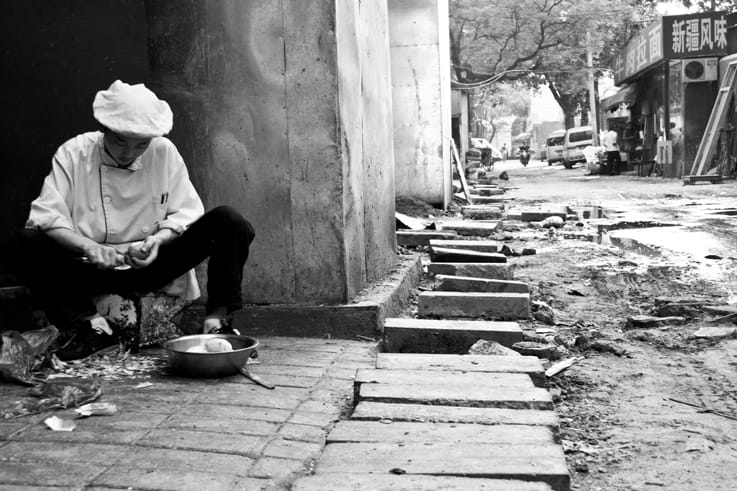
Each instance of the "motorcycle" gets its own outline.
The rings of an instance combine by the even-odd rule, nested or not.
[[[530,153],[527,147],[522,145],[519,149],[519,158],[522,165],[526,167],[528,165],[530,158]]]

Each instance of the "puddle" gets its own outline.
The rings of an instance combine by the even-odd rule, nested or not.
[[[614,231],[609,234],[612,244],[622,248],[647,255],[666,255],[670,252],[674,252],[687,254],[698,260],[702,260],[708,255],[727,257],[730,253],[728,246],[718,238],[707,232],[691,230],[680,226],[628,229]]]

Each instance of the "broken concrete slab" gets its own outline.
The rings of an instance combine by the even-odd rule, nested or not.
[[[425,423],[411,422],[395,422],[391,424],[387,424],[374,421],[340,421],[329,433],[326,440],[327,444],[338,443],[400,442],[411,443],[425,443],[432,444],[438,442],[517,444],[554,444],[554,435],[549,428],[541,426],[505,425],[491,426],[487,425],[442,423],[430,422]]]
[[[421,292],[418,299],[418,314],[422,316],[457,317],[486,317],[498,320],[512,320],[529,318],[530,312],[530,301],[529,294],[523,293],[489,292],[479,293],[475,292],[433,291],[431,292]]]
[[[473,223],[458,221],[447,221],[443,222],[440,222],[438,226],[441,231],[455,231],[457,234],[467,236],[487,236],[495,234],[500,228],[498,222],[473,222]]]
[[[472,203],[479,204],[500,203],[504,203],[508,200],[500,195],[492,196],[483,196],[479,194],[471,194]]]
[[[428,265],[428,270],[431,274],[438,275],[455,276],[472,277],[485,279],[508,280],[513,280],[513,269],[506,264],[482,263],[444,263],[434,262]]]
[[[463,354],[467,352],[471,345],[480,339],[495,341],[509,347],[522,340],[522,331],[516,322],[449,320],[441,319],[387,318],[384,325],[384,350],[388,352],[401,353],[438,353]]]
[[[465,372],[455,371],[441,372],[433,370],[404,370],[382,369],[357,369],[353,387],[360,389],[361,384],[384,384],[395,385],[404,384],[434,386],[438,384],[449,385],[474,385],[487,388],[510,387],[525,389],[535,387],[528,375],[523,373],[513,373]]]
[[[709,339],[713,339],[730,338],[737,337],[737,328],[731,327],[704,326],[695,331],[692,336],[694,338]]]
[[[628,316],[626,319],[624,328],[625,330],[638,329],[646,329],[666,326],[671,325],[683,325],[687,320],[683,317],[678,316],[660,317],[645,315],[636,315],[634,316]]]
[[[455,489],[467,491],[551,491],[552,489],[548,484],[541,482],[528,482],[516,480],[487,479],[460,477],[413,475],[331,473],[310,476],[299,478],[291,487],[292,491],[319,491],[343,489],[348,490],[357,490],[370,489],[374,491],[413,491],[417,490],[434,491]]]
[[[461,249],[482,252],[499,252],[501,245],[498,241],[490,240],[475,240],[453,239],[432,239],[428,242],[431,248],[435,247],[453,249]]]
[[[503,207],[495,206],[478,206],[472,205],[470,206],[462,206],[461,212],[464,218],[475,220],[485,220],[500,219],[504,216]]]
[[[502,195],[507,191],[503,188],[496,187],[490,186],[475,186],[473,190],[479,195],[484,197],[493,196],[497,196]]]
[[[379,421],[434,422],[463,423],[472,423],[486,425],[497,425],[501,424],[510,425],[546,426],[556,430],[559,423],[557,414],[553,411],[517,409],[482,408],[443,406],[436,406],[413,404],[379,403],[375,402],[362,401],[355,407],[351,420]]]
[[[568,215],[567,209],[563,208],[557,209],[523,209],[519,211],[521,221],[534,222],[542,221],[550,217],[559,217],[565,221]]]
[[[336,305],[302,305],[290,304],[268,305],[250,305],[233,313],[233,327],[254,336],[273,336],[326,337],[352,339],[359,335],[375,337],[383,332],[384,319],[388,316],[396,315],[405,308],[409,301],[409,297],[419,283],[422,273],[421,254],[414,254],[410,256],[399,256],[400,263],[389,274],[365,288],[360,295],[353,298],[351,303]]]
[[[397,230],[396,235],[398,244],[404,246],[427,246],[432,239],[453,239],[459,235],[453,231],[439,231],[435,230],[431,231]]]
[[[448,248],[432,246],[430,253],[430,259],[434,262],[448,262],[481,263],[507,263],[507,257],[503,254],[492,252],[481,252],[467,249],[453,248]]]
[[[435,290],[444,291],[473,292],[496,292],[519,293],[529,293],[529,284],[519,281],[489,279],[460,276],[436,275],[435,278],[438,282]]]
[[[380,369],[433,370],[454,371],[524,373],[529,375],[537,387],[541,387],[545,385],[544,369],[539,358],[528,356],[515,357],[499,355],[462,355],[440,354],[411,354],[377,353],[376,368]]]
[[[475,385],[445,385],[441,384],[431,385],[389,384],[362,384],[359,391],[359,401],[381,402],[386,403],[439,405],[446,406],[549,410],[554,409],[551,394],[545,389],[536,387],[524,389],[520,389],[512,387],[496,387],[492,388]]]
[[[316,467],[316,475],[343,471],[347,468],[356,473],[384,474],[391,469],[401,469],[405,474],[456,475],[480,478],[496,478],[546,482],[557,491],[570,491],[570,480],[562,448],[556,444],[540,445],[535,444],[503,445],[480,443],[438,443],[431,445],[411,443],[403,445],[396,443],[346,443],[327,445]]]

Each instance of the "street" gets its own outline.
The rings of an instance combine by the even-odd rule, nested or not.
[[[513,220],[505,220],[506,242],[511,248],[534,247],[538,254],[514,259],[516,279],[530,282],[534,313],[536,300],[553,308],[555,325],[532,321],[524,328],[567,346],[572,353],[587,357],[553,380],[551,387],[562,422],[561,436],[572,477],[572,488],[585,490],[706,489],[733,489],[737,473],[737,391],[734,387],[737,364],[737,342],[732,320],[735,311],[735,226],[737,183],[684,186],[680,180],[629,176],[587,176],[581,164],[570,170],[533,160],[527,168],[512,160],[495,164],[493,175],[506,170],[510,178],[500,185],[508,188],[508,217],[525,208],[552,209],[567,205],[575,210],[602,211],[606,218],[572,221],[552,232]],[[639,316],[667,317],[665,321],[639,324]]]

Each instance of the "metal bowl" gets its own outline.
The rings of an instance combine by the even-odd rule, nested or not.
[[[227,376],[239,373],[239,369],[245,365],[252,352],[260,345],[256,339],[244,336],[219,334],[199,334],[185,336],[167,341],[163,345],[168,354],[168,361],[169,367],[172,371],[185,376],[211,378]],[[203,346],[209,341],[214,339],[224,339],[232,345],[234,351],[220,352],[186,352],[190,348],[197,346]]]

